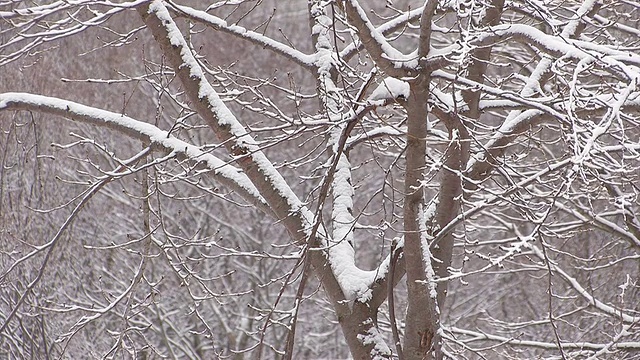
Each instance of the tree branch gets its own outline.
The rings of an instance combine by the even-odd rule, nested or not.
[[[5,93],[0,95],[0,110],[26,110],[56,115],[77,121],[115,130],[133,138],[148,142],[156,148],[176,154],[178,158],[187,159],[198,167],[212,171],[206,173],[216,181],[234,191],[244,199],[269,215],[273,215],[273,213],[257,190],[245,175],[237,168],[198,148],[175,137],[151,124],[139,121],[127,116],[61,99],[24,93]]]
[[[300,51],[257,32],[249,30],[241,26],[227,23],[227,21],[203,11],[197,10],[190,7],[179,5],[172,1],[168,1],[171,9],[191,20],[195,22],[201,23],[216,30],[232,35],[260,47],[282,56],[291,61],[305,68],[309,69],[313,68],[314,59],[313,55],[307,55]]]

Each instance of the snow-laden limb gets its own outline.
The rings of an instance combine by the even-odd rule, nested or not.
[[[168,1],[169,5],[178,12],[189,19],[229,34],[238,37],[251,43],[279,54],[305,68],[311,68],[313,64],[313,56],[309,55],[257,32],[249,30],[237,24],[230,24],[225,20],[206,12],[194,9],[191,7],[179,5],[172,1]]]
[[[52,12],[70,8],[73,4],[73,2],[65,1],[56,1],[49,4],[41,5],[32,7],[12,9],[11,11],[0,11],[0,18],[3,20],[11,20],[16,18],[25,17],[33,18],[41,16],[46,15]],[[15,25],[20,26],[22,23],[15,23]]]
[[[271,213],[264,200],[248,178],[237,168],[198,148],[171,135],[166,131],[146,122],[139,121],[124,115],[80,104],[62,99],[24,93],[2,93],[0,97],[0,111],[15,110],[27,110],[52,114],[118,131],[134,138],[148,141],[156,147],[189,160],[209,171],[206,173],[216,181],[234,191],[250,203],[255,205],[267,213]]]
[[[331,189],[333,197],[332,218],[332,238],[335,243],[328,250],[330,263],[335,274],[343,289],[345,297],[349,300],[364,296],[369,290],[370,281],[375,279],[368,279],[364,271],[360,271],[355,265],[354,236],[353,232],[355,221],[353,214],[353,200],[354,192],[351,177],[351,165],[345,154],[341,152],[338,157]]]
[[[546,349],[553,350],[558,349],[558,343],[529,340],[525,340],[486,333],[481,331],[474,331],[451,326],[453,327],[445,327],[445,337],[452,342],[468,344],[479,341],[489,340],[506,344]],[[611,349],[640,350],[640,342],[635,342],[621,342],[601,344],[588,342],[561,342],[562,349],[582,350],[599,351],[606,348]],[[458,335],[454,337],[446,334],[448,333]],[[461,335],[466,337],[462,339]]]
[[[537,90],[541,89],[543,81],[543,77],[548,73],[552,65],[552,60],[548,57],[542,57],[531,74],[527,79],[520,93],[524,97],[532,97]],[[576,32],[582,21],[582,17],[591,11],[596,4],[595,0],[590,0],[582,2],[583,3],[576,13],[576,17],[572,19],[564,26],[560,35],[559,35],[562,39],[567,38],[572,38],[576,36]],[[516,114],[510,114],[511,117],[518,115]]]
[[[333,59],[334,52],[331,44],[330,33],[332,19],[326,15],[323,5],[318,1],[310,5],[310,16],[312,23],[312,34],[314,39],[317,73],[317,81],[320,101],[332,126],[326,146],[332,155],[331,164],[323,187],[328,188],[330,184],[333,199],[332,216],[332,241],[327,245],[328,261],[343,291],[343,295],[349,301],[353,301],[357,297],[364,294],[368,289],[368,284],[361,282],[366,278],[355,265],[355,253],[353,247],[353,232],[355,220],[352,214],[354,190],[351,184],[351,165],[339,145],[342,134],[347,125],[343,118],[345,109],[344,100],[341,89],[336,86],[331,75],[335,63]],[[321,203],[325,200],[320,198]]]
[[[388,358],[388,357],[380,354],[391,354],[391,350],[389,348],[386,344],[384,338],[378,329],[374,326],[369,326],[364,334],[359,334],[358,339],[366,346],[374,346],[370,353],[370,355],[372,360],[383,360]],[[373,325],[372,323],[367,325]]]
[[[435,204],[432,203],[426,210],[421,204],[420,209],[421,216],[420,227],[420,235],[422,254],[426,278],[424,282],[427,286],[429,290],[429,295],[435,305],[433,311],[440,313],[439,305],[437,302],[437,281],[440,281],[436,277],[432,263],[433,256],[430,250],[430,242],[432,239],[427,232],[427,224],[429,220],[434,218],[434,212],[436,208]]]
[[[332,239],[327,245],[328,261],[343,291],[343,295],[349,301],[357,300],[363,302],[369,301],[372,295],[371,289],[386,272],[387,263],[383,262],[378,269],[371,271],[365,271],[358,268],[355,263],[355,254],[353,246],[355,221],[353,214],[353,202],[354,192],[351,176],[351,165],[345,151],[346,144],[349,133],[360,118],[350,110],[346,104],[346,99],[342,96],[343,90],[336,85],[331,75],[335,65],[333,58],[335,53],[331,44],[330,32],[332,19],[326,15],[321,2],[315,2],[310,7],[310,15],[313,23],[312,28],[315,44],[315,65],[317,69],[317,81],[321,103],[332,126],[326,146],[332,155],[330,168],[328,172],[327,179],[331,180],[331,192],[333,200],[332,215]]]
[[[382,272],[386,273],[386,269],[379,269],[372,271],[365,271],[358,268],[355,263],[355,252],[353,247],[355,222],[353,214],[353,198],[355,194],[352,183],[350,162],[344,150],[348,133],[359,119],[345,106],[346,100],[342,94],[342,90],[335,84],[331,73],[335,66],[333,59],[334,52],[329,31],[333,20],[326,15],[321,2],[314,2],[310,7],[310,15],[313,22],[312,33],[315,37],[317,77],[320,100],[332,126],[329,138],[326,145],[332,157],[332,166],[327,176],[332,179],[331,184],[331,193],[333,198],[332,211],[332,240],[328,245],[328,261],[343,291],[345,298],[351,302],[357,300],[365,304],[372,298],[371,288]]]
[[[191,100],[194,108],[224,144],[269,206],[278,219],[283,220],[291,234],[298,240],[304,239],[309,225],[313,217],[311,213],[298,198],[262,151],[260,147],[220,98],[206,78],[202,69],[193,55],[186,41],[162,1],[157,0],[138,8],[138,11],[160,45],[184,87],[185,93]]]
[[[360,5],[357,0],[347,0],[343,2],[338,2],[344,6],[345,12],[349,21],[357,30],[357,34],[368,53],[371,55],[373,60],[383,72],[391,76],[400,78],[406,75],[407,71],[414,70],[418,65],[418,59],[417,54],[413,54],[405,55],[390,44],[383,35],[371,22],[368,18],[364,10]]]
[[[332,266],[327,266],[328,257],[326,249],[331,252],[335,247],[328,243],[322,228],[317,228],[317,232],[313,233],[314,223],[314,215],[297,197],[282,177],[261,150],[260,146],[250,135],[220,99],[205,77],[203,72],[165,6],[161,1],[153,1],[149,5],[138,8],[139,13],[153,34],[183,85],[186,96],[191,100],[193,107],[225,145],[230,153],[285,227],[295,242],[310,245],[309,255],[311,263],[328,294],[332,297],[337,314],[349,314],[348,305],[342,301],[344,297],[342,288],[350,283],[342,283],[337,280]],[[342,324],[352,351],[356,351],[352,345],[364,349],[356,338],[363,320],[370,318],[368,312],[360,311],[357,320]],[[317,58],[331,62],[332,56],[327,52],[322,52]],[[349,246],[347,242],[340,242],[338,246]],[[391,354],[379,354],[387,357]],[[338,266],[346,264],[338,262]]]
[[[525,111],[517,109],[511,111],[499,128],[483,146],[485,150],[482,155],[470,158],[467,167],[467,174],[472,180],[477,181],[487,177],[493,167],[491,160],[497,158],[511,142],[530,126],[540,119],[545,114],[554,116],[561,121],[567,121],[565,116],[552,107],[544,107],[534,106],[538,110],[529,109]],[[552,60],[547,57],[542,57],[526,81],[519,94],[519,99],[531,99],[536,91],[542,87],[545,75],[549,72],[553,64]],[[591,12],[596,4],[594,0],[584,1],[576,13],[576,17],[572,19],[564,26],[560,35],[562,39],[574,37],[582,21],[582,17]],[[497,98],[519,102],[516,98],[505,98],[494,92]],[[536,104],[526,101],[522,103],[526,107]],[[538,103],[544,102],[548,99],[536,99]],[[568,104],[563,109],[569,109]],[[504,93],[509,94],[509,92],[500,91]]]
[[[638,38],[640,38],[640,29],[626,25],[622,23],[609,19],[604,16],[596,14],[593,18],[601,24],[606,27],[611,27],[621,31],[629,34]]]
[[[348,138],[346,144],[345,149],[349,150],[362,142],[379,137],[389,136],[390,137],[395,137],[404,136],[406,133],[406,127],[402,126],[398,127],[389,125],[387,126],[382,126],[371,129],[357,134]]]
[[[401,15],[394,17],[390,20],[376,28],[377,32],[383,35],[389,33],[398,29],[403,26],[407,23],[414,20],[418,19],[422,14],[424,6],[412,9]],[[342,50],[340,52],[340,58],[348,59],[356,53],[363,45],[361,41],[353,41]]]
[[[351,164],[345,151],[345,147],[349,134],[365,113],[356,114],[343,96],[344,90],[336,85],[334,74],[338,68],[332,43],[331,30],[333,26],[333,19],[326,14],[326,4],[321,1],[312,1],[309,5],[309,11],[315,55],[316,81],[320,103],[330,125],[326,147],[331,156],[327,163],[327,172],[320,191],[318,214],[320,214],[326,197],[330,194],[333,199],[331,213],[332,235],[326,246],[327,262],[341,290],[340,294],[328,291],[337,313],[348,344],[354,357],[362,358],[385,359],[391,357],[391,352],[375,325],[377,306],[371,304],[374,296],[373,289],[378,283],[383,282],[388,270],[389,261],[384,261],[375,271],[364,271],[357,267],[355,261],[355,251],[353,247],[355,222],[353,214],[353,203],[354,191],[351,175]]]
[[[592,42],[551,35],[545,33],[531,26],[522,24],[509,24],[507,25],[499,25],[491,28],[483,35],[479,33],[477,39],[472,44],[476,46],[488,45],[498,41],[502,41],[506,38],[512,38],[521,40],[534,46],[545,52],[557,57],[567,57],[580,60],[597,61],[601,62],[607,65],[606,69],[614,74],[624,75],[628,79],[632,79],[638,72],[638,66],[640,66],[640,55],[630,51],[625,51],[616,49],[612,46],[603,45]]]
[[[628,100],[633,94],[637,95],[636,89],[640,86],[640,71],[639,73],[634,74],[626,88],[618,94],[618,98],[608,109],[603,119],[596,125],[589,129],[591,134],[584,142],[582,149],[576,148],[575,161],[578,164],[582,164],[591,152],[598,138],[607,132],[614,122],[614,120],[619,121],[621,116],[621,109]],[[579,146],[578,142],[576,140],[576,146]]]

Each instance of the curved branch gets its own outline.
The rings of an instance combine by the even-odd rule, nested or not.
[[[166,131],[162,130],[151,124],[139,121],[127,116],[61,99],[24,93],[2,93],[0,97],[0,111],[7,110],[26,110],[56,115],[86,123],[115,130],[133,138],[149,142],[155,147],[175,154],[184,159],[188,159],[204,169],[211,170],[208,174],[216,181],[239,194],[244,199],[269,215],[273,214],[257,190],[244,174],[237,168],[217,158],[209,153],[204,152],[197,147],[172,136]]]
[[[312,233],[314,215],[298,198],[278,171],[262,151],[259,143],[255,141],[243,126],[221,100],[206,78],[201,68],[191,52],[188,45],[162,1],[157,0],[138,8],[138,12],[152,33],[182,84],[186,95],[191,101],[194,109],[205,121],[215,134],[225,145],[230,155],[234,156],[236,161],[272,210],[276,217],[287,230],[294,242],[301,245],[306,244],[311,248],[321,247],[329,245],[321,227],[317,233]],[[344,300],[341,287],[327,260],[326,251],[313,249],[309,253],[311,263],[324,288],[337,299]],[[349,312],[347,303],[343,301],[335,301],[334,306],[337,314]]]

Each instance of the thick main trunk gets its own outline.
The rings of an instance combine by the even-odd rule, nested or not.
[[[424,181],[427,127],[427,100],[430,76],[422,76],[411,84],[412,88],[411,95],[407,102],[407,130],[404,223],[405,238],[404,253],[407,279],[408,299],[404,346],[403,352],[406,359],[421,359],[440,358],[440,342],[438,333],[439,325],[439,310],[432,290],[435,285],[426,235],[426,227],[424,223],[424,196],[423,185]]]

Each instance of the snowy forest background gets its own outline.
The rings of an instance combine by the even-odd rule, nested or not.
[[[0,359],[96,358],[117,359],[316,359],[640,359],[640,3],[627,0],[275,1],[218,1],[0,0]]]

